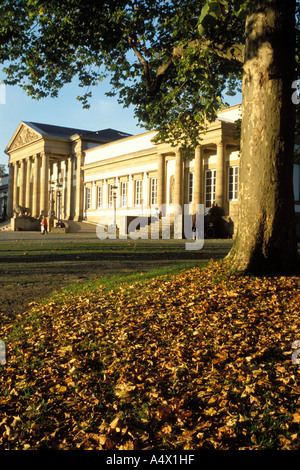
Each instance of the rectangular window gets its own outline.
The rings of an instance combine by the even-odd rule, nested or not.
[[[237,166],[235,167],[230,167],[229,170],[229,187],[228,198],[231,202],[233,200],[238,200],[238,172],[239,168]]]
[[[97,189],[97,207],[100,208],[101,208],[103,204],[103,200],[102,196],[103,194],[102,190],[102,186],[98,186]]]
[[[86,188],[86,202],[85,207],[86,205],[86,210],[90,209],[91,205],[91,190],[90,188]]]
[[[127,207],[127,189],[128,185],[127,182],[122,182],[121,185],[121,207]]]
[[[193,201],[193,196],[194,178],[194,173],[190,172],[188,175],[188,203],[192,203]]]
[[[153,205],[157,204],[157,178],[151,178],[150,196],[150,201],[151,205]]]
[[[205,207],[207,208],[211,207],[211,205],[215,203],[215,193],[216,175],[216,171],[215,169],[213,170],[207,170],[205,173]]]
[[[142,204],[142,180],[136,180],[135,183],[135,205],[138,206]]]
[[[108,184],[108,207],[111,208],[113,207],[113,184]]]

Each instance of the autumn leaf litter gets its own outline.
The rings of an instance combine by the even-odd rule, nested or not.
[[[300,366],[292,361],[292,343],[300,338],[299,299],[299,277],[261,278],[228,274],[224,264],[213,262],[206,269],[194,268],[169,278],[157,278],[108,291],[100,286],[98,290],[78,296],[67,293],[63,302],[32,305],[29,311],[0,326],[0,339],[6,343],[6,365],[0,365],[0,449],[124,449],[298,449],[300,416]]]

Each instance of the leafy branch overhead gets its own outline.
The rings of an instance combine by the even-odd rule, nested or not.
[[[146,0],[126,1],[122,0],[101,2],[91,1],[88,9],[82,0],[57,1],[17,0],[12,8],[10,1],[2,2],[1,10],[0,49],[0,61],[5,63],[6,83],[13,85],[20,84],[29,95],[39,99],[49,95],[56,98],[60,89],[76,77],[84,92],[78,97],[87,108],[91,94],[91,88],[109,76],[111,85],[110,95],[118,94],[119,100],[125,106],[133,105],[138,119],[150,129],[156,128],[169,129],[174,138],[179,138],[189,128],[194,139],[203,127],[204,119],[214,119],[216,112],[222,106],[224,90],[229,86],[233,90],[239,83],[244,53],[244,20],[248,1],[207,1],[155,2]]]

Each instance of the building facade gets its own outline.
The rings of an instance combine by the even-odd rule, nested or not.
[[[118,224],[121,217],[126,216],[130,218],[152,216],[159,210],[166,215],[171,215],[179,208],[188,203],[189,213],[194,213],[197,204],[203,204],[207,208],[216,203],[232,222],[236,232],[238,217],[239,155],[239,141],[234,137],[235,121],[240,118],[240,106],[235,106],[219,113],[217,120],[209,125],[206,133],[201,136],[201,145],[195,149],[188,159],[184,158],[179,148],[153,142],[156,132],[147,132],[135,136],[110,129],[94,132],[28,122],[21,122],[5,151],[9,156],[8,215],[12,217],[14,208],[18,205],[28,208],[33,217],[39,217],[42,211],[49,213],[49,209],[53,209],[56,217],[66,220],[84,220],[103,225]],[[300,166],[295,161],[294,178],[295,207],[300,216]]]
[[[13,216],[14,209],[18,206],[28,208],[31,215],[37,219],[43,211],[48,215],[50,203],[53,197],[57,213],[58,204],[61,218],[82,220],[83,214],[83,170],[85,151],[90,148],[129,136],[111,129],[94,132],[78,129],[28,122],[21,122],[5,150],[9,157],[8,205],[7,209],[9,218]]]
[[[108,225],[113,223],[113,208],[116,203],[117,217],[128,215],[137,217],[154,215],[158,209],[166,214],[174,214],[174,208],[183,207],[184,203],[189,205],[189,213],[194,213],[198,204],[203,204],[207,209],[214,203],[224,210],[224,213],[237,221],[238,209],[238,177],[239,157],[238,142],[234,137],[234,120],[237,118],[239,107],[219,114],[219,119],[210,125],[206,133],[202,137],[201,146],[195,149],[188,159],[184,159],[180,149],[169,145],[153,143],[156,132],[148,132],[85,151],[84,180],[84,216],[87,220]]]

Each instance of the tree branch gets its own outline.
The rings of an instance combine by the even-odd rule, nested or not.
[[[242,64],[244,63],[244,56],[245,46],[242,44],[234,44],[230,46],[224,46],[221,44],[217,44],[206,39],[201,38],[190,42],[184,45],[174,47],[172,54],[174,56],[178,55],[182,55],[187,48],[191,48],[200,50],[204,50],[211,49],[211,51],[219,56],[219,57]]]
[[[144,70],[144,77],[146,81],[147,90],[150,95],[154,94],[158,91],[163,80],[168,71],[172,66],[174,57],[183,56],[187,48],[190,48],[199,50],[205,50],[209,49],[218,56],[229,61],[240,64],[244,63],[245,46],[242,44],[236,44],[229,46],[224,46],[220,44],[216,44],[206,39],[198,39],[182,45],[173,47],[170,57],[166,62],[162,63],[158,68],[155,75],[151,74],[151,66],[130,38],[129,43],[139,60]]]

